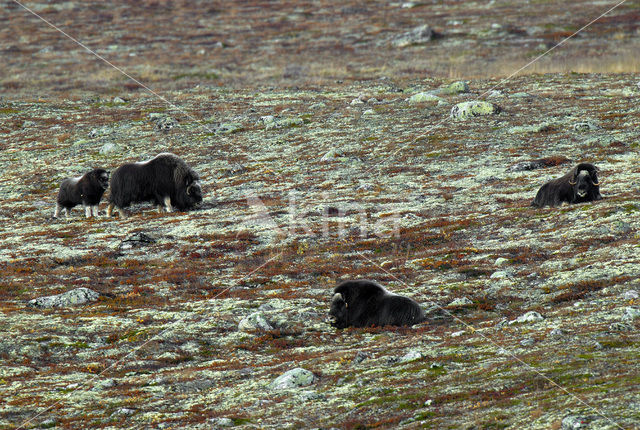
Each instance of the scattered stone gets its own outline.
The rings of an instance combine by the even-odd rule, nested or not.
[[[549,332],[549,336],[554,337],[556,338],[565,336],[566,334],[567,333],[563,330],[559,328],[555,328]]]
[[[609,329],[614,332],[629,332],[633,330],[633,327],[628,324],[623,323],[619,322],[616,322],[609,325]]]
[[[312,372],[302,368],[295,368],[283,374],[277,378],[270,384],[270,388],[274,390],[282,390],[301,387],[311,385],[314,381],[314,376]]]
[[[591,419],[587,417],[577,416],[567,416],[562,420],[561,427],[562,430],[569,430],[587,428]]]
[[[113,415],[120,416],[129,416],[135,414],[136,410],[131,409],[127,408],[121,408],[117,410]]]
[[[125,100],[120,97],[117,96],[113,98],[112,102],[115,104],[125,104],[126,102]]]
[[[304,120],[301,118],[287,118],[277,119],[271,115],[260,117],[260,121],[264,124],[266,130],[267,130],[296,127],[304,124]]]
[[[501,257],[500,257],[495,260],[494,265],[498,267],[501,267],[507,264],[508,264],[509,260],[505,258]]]
[[[80,305],[97,300],[100,294],[85,287],[81,287],[58,295],[48,296],[35,299],[28,302],[29,306],[41,308],[52,308],[73,306]]]
[[[451,113],[451,117],[458,120],[464,120],[473,117],[495,114],[499,113],[502,109],[500,107],[492,103],[483,101],[469,101],[459,103],[452,108]]]
[[[247,332],[252,332],[261,330],[264,331],[273,330],[273,328],[269,322],[265,318],[262,313],[258,312],[254,312],[241,320],[238,326],[239,330]]]
[[[399,359],[399,362],[404,363],[413,361],[418,360],[423,358],[423,354],[418,351],[414,350],[410,350],[409,352]]]
[[[377,113],[372,109],[367,109],[361,114],[364,116],[369,116],[374,115]]]
[[[635,290],[630,290],[625,292],[623,297],[625,301],[626,300],[634,300],[639,298],[640,297],[639,293]]]
[[[528,338],[526,338],[520,341],[520,344],[525,347],[529,347],[534,345],[535,343],[535,339],[530,337]]]
[[[244,128],[241,124],[237,123],[229,122],[231,123],[223,123],[219,125],[216,131],[223,134],[231,134],[239,132],[243,130],[244,130]]]
[[[446,94],[452,95],[456,94],[467,93],[469,92],[469,87],[467,82],[463,81],[458,81],[452,83],[445,87],[440,90],[441,93]]]
[[[496,271],[491,274],[490,279],[504,279],[511,278],[513,273],[509,270],[498,270],[500,271]]]
[[[520,162],[507,168],[507,171],[528,171],[543,168],[556,166],[570,162],[571,160],[566,157],[562,156],[552,156],[530,161]]]
[[[354,363],[352,364],[359,364],[365,360],[371,357],[370,354],[367,353],[363,351],[358,351],[352,362]]]
[[[55,419],[51,418],[49,419],[43,420],[39,425],[38,427],[41,428],[52,428],[57,426],[57,422]]]
[[[298,396],[301,401],[309,401],[326,400],[326,397],[323,395],[314,391],[306,390],[308,391],[304,391],[300,392]]]
[[[545,318],[539,313],[534,311],[530,311],[522,315],[516,319],[514,320],[509,322],[509,324],[524,323],[535,323],[543,320]]]
[[[137,232],[139,233],[135,233],[128,238],[122,241],[118,247],[119,252],[125,251],[133,249],[147,246],[156,242],[156,239],[142,232]]]
[[[460,297],[462,298],[457,298],[448,304],[449,307],[459,307],[468,306],[473,304],[473,301],[466,297]]]
[[[634,306],[630,306],[625,308],[625,313],[623,317],[623,320],[628,321],[633,321],[639,318],[640,318],[640,310],[639,308]]]
[[[574,130],[578,132],[584,132],[596,130],[600,128],[598,125],[591,121],[580,121],[582,122],[575,123],[573,126]]]
[[[178,121],[170,116],[165,115],[151,119],[155,122],[155,129],[166,133],[178,125]]]
[[[99,153],[102,155],[106,155],[111,153],[120,151],[122,149],[119,145],[109,142],[105,144],[100,148]]]
[[[419,92],[406,99],[407,103],[415,104],[429,102],[437,103],[438,105],[442,104],[446,104],[445,100],[429,92]]]
[[[208,420],[209,424],[210,424],[215,428],[226,427],[230,427],[234,426],[234,422],[232,419],[225,417],[215,417],[217,418],[212,418]]]
[[[428,24],[424,24],[398,36],[392,41],[392,45],[396,47],[401,48],[409,46],[422,44],[426,43],[432,40],[436,35],[436,34]]]
[[[442,369],[444,368],[443,364],[436,362],[435,362],[431,364],[430,365],[429,367],[431,370]]]
[[[553,125],[547,122],[542,122],[542,123],[524,126],[517,126],[509,128],[508,131],[511,134],[527,134],[547,132],[553,129]]]
[[[326,153],[321,157],[321,161],[327,161],[334,160],[344,155],[342,151],[341,150],[337,148],[333,148]]]
[[[467,332],[464,330],[460,330],[462,331],[458,331],[451,333],[451,336],[452,338],[459,337],[465,334]]]

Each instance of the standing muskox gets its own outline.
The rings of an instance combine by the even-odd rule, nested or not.
[[[340,283],[334,290],[334,295],[331,302],[330,311],[331,325],[339,329],[351,326],[356,327],[383,326],[387,325],[404,326],[410,326],[426,320],[424,312],[417,302],[409,298],[391,293],[374,281],[364,280],[351,280]]]
[[[593,164],[587,163],[580,163],[565,175],[559,178],[549,181],[541,187],[532,203],[532,206],[540,207],[549,206],[553,207],[561,205],[562,202],[573,203],[579,203],[599,200],[602,199],[599,190],[599,183],[597,175],[597,169]]]
[[[109,173],[104,169],[93,169],[82,176],[74,178],[67,178],[62,181],[60,187],[57,197],[57,203],[53,217],[57,219],[61,208],[65,213],[67,217],[72,208],[81,203],[85,210],[85,216],[88,218],[92,216],[98,216],[98,205],[103,195],[109,184]]]
[[[202,192],[198,174],[194,171],[179,157],[170,153],[162,153],[148,161],[124,164],[116,169],[112,174],[110,186],[111,188],[110,203],[107,210],[107,217],[111,215],[114,206],[122,218],[127,217],[123,209],[133,203],[151,201],[157,205],[160,212],[163,206],[167,212],[172,212],[174,207],[180,210],[186,210],[192,208],[198,203],[202,201]]]

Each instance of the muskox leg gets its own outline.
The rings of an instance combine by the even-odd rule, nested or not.
[[[93,207],[92,205],[92,214],[94,217],[98,217],[99,215],[99,210],[98,205],[94,205]]]
[[[162,213],[163,210],[163,206],[159,204],[156,206],[158,213]]]
[[[60,210],[60,208],[61,208],[59,204],[57,202],[56,207],[54,213],[53,218],[58,218]]]
[[[169,196],[168,196],[164,198],[164,202],[165,208],[168,213],[172,212],[171,200]]]
[[[83,206],[85,210],[85,216],[86,218],[90,218],[91,216],[91,207],[83,203]]]
[[[114,206],[113,203],[109,203],[106,210],[106,217],[110,218],[112,215],[112,211]]]
[[[116,207],[116,208],[121,219],[123,219],[127,218],[127,216],[125,212],[122,208]]]

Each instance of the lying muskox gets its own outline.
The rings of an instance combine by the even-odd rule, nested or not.
[[[167,212],[172,212],[174,207],[181,211],[193,208],[198,203],[202,201],[202,192],[198,174],[191,169],[182,159],[172,153],[162,153],[148,161],[124,164],[116,169],[112,174],[110,185],[111,189],[110,202],[106,214],[110,217],[114,206],[122,218],[126,217],[124,209],[132,203],[145,202],[149,201],[156,204],[161,213],[163,205]]]
[[[88,218],[92,216],[98,216],[98,205],[103,195],[109,184],[109,173],[104,169],[94,169],[79,177],[64,179],[61,183],[57,198],[57,203],[53,217],[57,218],[61,209],[65,212],[65,216],[68,216],[72,208],[81,203],[85,210],[85,216]]]
[[[334,295],[331,302],[330,311],[331,325],[339,329],[351,326],[356,327],[363,327],[393,325],[398,326],[410,326],[421,322],[426,319],[424,312],[417,302],[409,298],[391,293],[377,283],[369,280],[351,280],[342,282],[334,290]]]
[[[580,163],[565,175],[559,178],[549,181],[541,187],[532,203],[532,206],[540,207],[549,206],[553,207],[561,205],[562,202],[573,203],[579,203],[593,201],[602,199],[599,190],[599,183],[597,175],[598,170],[593,164],[587,163]]]

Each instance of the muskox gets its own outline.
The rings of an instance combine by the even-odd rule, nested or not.
[[[417,302],[409,298],[391,293],[376,282],[367,280],[349,280],[341,283],[335,288],[329,312],[332,326],[341,329],[348,327],[363,327],[393,325],[398,326],[410,326],[426,320],[424,312]]]
[[[114,206],[122,218],[126,217],[124,209],[132,203],[146,202],[150,201],[157,205],[160,213],[163,206],[167,212],[172,212],[174,208],[182,211],[193,208],[196,204],[202,201],[202,192],[198,174],[194,171],[179,157],[170,153],[162,153],[148,161],[125,164],[119,167],[112,173],[110,185],[111,189],[110,200],[106,215],[110,217]]]
[[[103,195],[109,184],[109,173],[104,169],[99,168],[90,171],[79,177],[73,178],[67,178],[62,181],[60,187],[57,197],[57,203],[53,217],[57,218],[61,209],[65,212],[65,216],[68,216],[72,208],[81,203],[85,210],[85,216],[88,218],[92,216],[98,216],[98,205]]]
[[[599,183],[597,175],[598,170],[593,164],[587,163],[580,163],[563,176],[548,182],[541,187],[532,203],[532,206],[540,207],[549,206],[553,207],[561,205],[562,202],[573,203],[579,203],[599,200],[602,199],[599,190]]]

